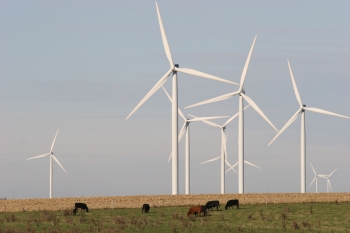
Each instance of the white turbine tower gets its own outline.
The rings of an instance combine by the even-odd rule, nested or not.
[[[195,117],[191,119],[187,119],[184,115],[180,109],[178,109],[178,112],[180,116],[184,119],[184,124],[180,131],[178,138],[179,143],[185,131],[186,133],[186,144],[185,171],[185,194],[190,194],[190,135],[189,124],[192,122],[207,120],[211,119],[226,118],[227,116],[204,117]],[[162,87],[168,98],[169,98],[170,102],[172,102],[170,95],[168,93],[164,87]],[[169,162],[172,156],[172,153],[171,153],[168,160]]]
[[[290,73],[294,90],[296,98],[300,106],[296,113],[295,113],[270,142],[269,145],[271,145],[274,140],[287,129],[289,125],[290,125],[295,121],[299,114],[300,112],[301,118],[301,193],[305,193],[306,187],[306,139],[305,118],[305,110],[307,110],[313,112],[320,113],[333,116],[341,117],[350,119],[350,117],[334,113],[320,109],[311,107],[306,107],[306,105],[303,105],[299,94],[295,80],[293,74],[289,61],[287,61],[288,63]]]
[[[172,156],[172,195],[178,194],[178,113],[177,115],[178,103],[177,72],[180,72],[205,78],[237,85],[236,83],[229,81],[198,71],[192,69],[184,68],[179,68],[179,64],[174,64],[171,54],[170,48],[167,40],[165,32],[157,2],[156,1],[156,6],[160,28],[161,34],[166,56],[170,64],[170,68],[165,74],[152,88],[145,96],[136,106],[127,117],[126,120],[149,98],[166,82],[168,78],[171,73],[173,74],[172,87],[172,154],[175,156]]]
[[[257,36],[255,36],[253,43],[250,50],[241,76],[239,90],[231,93],[230,93],[217,97],[186,107],[187,108],[215,102],[228,99],[236,95],[239,95],[239,114],[238,137],[238,165],[239,169],[238,178],[238,187],[239,193],[244,193],[244,122],[243,107],[244,105],[243,100],[246,100],[270,125],[278,132],[277,128],[275,127],[265,115],[255,103],[252,99],[245,95],[244,84],[250,60],[254,47]]]
[[[41,155],[26,159],[29,160],[38,158],[47,157],[45,156],[50,155],[50,198],[52,198],[53,186],[53,174],[52,159],[54,159],[61,168],[67,173],[66,171],[55,156],[54,157],[53,149],[54,145],[59,129],[58,129],[53,141],[52,145],[51,146],[50,152],[46,154]]]

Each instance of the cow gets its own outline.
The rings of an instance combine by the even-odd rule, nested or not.
[[[205,217],[207,215],[207,211],[205,206],[201,206],[201,214],[202,212]]]
[[[142,210],[142,214],[145,209],[145,213],[148,213],[150,209],[150,205],[148,204],[143,204]]]
[[[79,208],[86,211],[87,212],[89,212],[89,210],[86,204],[84,203],[75,203],[75,210],[74,208],[73,212],[75,216],[78,208]]]
[[[193,214],[197,216],[198,213],[200,215],[202,211],[202,206],[194,206],[190,208],[187,214],[188,217]]]
[[[236,205],[238,210],[239,208],[239,200],[237,199],[232,199],[234,200],[229,200],[226,205],[225,208],[226,210],[231,207],[234,208],[232,207]]]
[[[217,200],[214,201],[208,201],[205,206],[206,210],[207,209],[213,210],[211,209],[216,207],[218,211],[218,207],[220,207],[219,201]]]

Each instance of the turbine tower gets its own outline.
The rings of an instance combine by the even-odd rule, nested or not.
[[[293,74],[289,61],[287,60],[290,73],[294,90],[296,98],[299,104],[299,108],[297,111],[282,128],[271,141],[268,145],[271,145],[274,140],[280,135],[295,121],[299,114],[300,112],[301,118],[301,193],[305,193],[306,187],[306,140],[305,117],[305,110],[309,111],[334,116],[350,119],[350,117],[349,117],[331,112],[316,108],[311,107],[307,107],[302,103],[298,90]]]
[[[236,83],[229,81],[198,71],[192,69],[184,68],[179,68],[179,64],[174,64],[171,54],[170,48],[167,39],[164,28],[160,13],[157,2],[156,1],[156,6],[162,39],[165,51],[165,53],[170,65],[170,68],[165,74],[152,88],[130,113],[127,117],[126,120],[146,101],[166,82],[168,78],[171,73],[173,74],[172,85],[172,154],[175,156],[172,156],[172,194],[174,195],[178,194],[178,116],[177,112],[178,108],[178,97],[177,76],[177,72],[180,72],[205,78],[223,82],[238,85]]]
[[[236,95],[239,95],[239,114],[238,137],[238,165],[239,169],[238,178],[238,187],[239,193],[244,193],[244,117],[243,112],[244,100],[248,102],[258,113],[262,118],[266,121],[278,132],[277,128],[275,127],[265,115],[255,103],[254,101],[245,94],[244,83],[251,57],[253,51],[257,36],[255,36],[253,43],[250,50],[241,76],[240,83],[238,91],[230,93],[217,97],[195,104],[189,106],[185,108],[187,108],[215,102],[228,99]]]
[[[186,119],[184,115],[180,109],[178,109],[178,112],[180,116],[184,119],[184,124],[180,131],[178,138],[179,143],[185,131],[186,133],[186,144],[185,171],[185,194],[190,194],[190,133],[189,124],[192,122],[207,120],[213,119],[224,118],[229,117],[227,116],[204,117],[194,117],[191,119]],[[164,87],[162,87],[168,98],[169,98],[170,102],[172,102],[170,95],[168,93]],[[169,162],[172,156],[171,152],[168,162]]]
[[[53,149],[54,145],[59,129],[58,129],[53,141],[52,145],[51,146],[50,152],[46,154],[41,155],[26,159],[28,160],[40,158],[45,157],[48,155],[50,155],[50,198],[52,198],[53,186],[53,174],[52,159],[54,159],[61,168],[67,173],[66,171],[55,156],[54,157]]]

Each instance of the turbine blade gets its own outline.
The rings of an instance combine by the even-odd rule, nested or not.
[[[239,115],[239,112],[237,113],[230,118],[223,126],[224,128],[226,126],[234,119]],[[251,105],[249,105],[245,107],[244,110],[245,110]]]
[[[234,92],[223,95],[217,97],[204,101],[198,103],[185,107],[185,109],[193,107],[202,105],[215,102],[225,100],[234,96],[235,95],[239,94],[241,92],[237,91],[235,92]]]
[[[234,82],[229,81],[215,76],[207,74],[206,73],[191,69],[187,68],[181,68],[175,67],[175,69],[176,71],[192,75],[209,79],[213,80],[227,83],[235,85],[240,85]]]
[[[251,57],[254,47],[256,41],[257,35],[256,35],[254,39],[253,43],[250,50],[245,64],[242,72],[240,83],[240,90],[244,89],[243,88],[244,83],[246,76],[250,61]]]
[[[211,122],[203,119],[199,120],[211,126],[221,128],[221,126],[212,122]],[[193,116],[195,115],[187,114],[190,116],[195,118],[199,118],[195,116]]]
[[[329,186],[330,191],[332,191],[331,184],[329,179],[327,179],[327,182]]]
[[[332,176],[331,175],[338,169],[336,168],[328,177],[328,178]]]
[[[163,85],[162,87],[163,89],[171,103],[172,103],[172,100],[169,94],[164,87]],[[178,113],[186,122],[186,119],[181,110],[180,109],[179,107],[178,109]]]
[[[54,138],[53,142],[51,146],[50,153],[52,152],[56,138],[58,133],[59,129],[58,129]]]
[[[57,158],[53,155],[51,155],[61,168],[67,173],[66,171],[60,163]]]
[[[168,160],[168,162],[169,162],[172,156],[172,154],[171,152]]]
[[[229,116],[215,116],[211,117],[198,117],[188,120],[189,122],[193,122],[205,120],[218,119],[222,118],[226,118]]]
[[[221,156],[219,157],[205,161],[199,164],[202,164],[210,162],[217,160],[221,158]]]
[[[309,186],[310,188],[311,186],[316,179],[316,175]]]
[[[172,58],[170,48],[167,39],[163,24],[160,12],[158,6],[157,2],[156,1],[156,6],[157,12],[160,28],[162,40],[166,55],[171,67],[175,66],[174,65]]]
[[[185,131],[186,126],[187,122],[184,122],[184,123],[183,127],[182,127],[178,137],[178,141],[179,143]]]
[[[310,164],[315,175],[317,176],[317,174],[314,169],[311,163]]]
[[[308,110],[313,112],[320,113],[328,115],[340,117],[348,119],[350,119],[350,117],[338,114],[331,112],[316,108],[308,107],[304,107],[304,109]]]
[[[237,162],[231,167],[234,167],[238,165],[238,162]]]
[[[282,134],[287,127],[293,123],[302,109],[301,107],[290,119],[282,128],[271,141],[268,145],[269,147],[275,139],[281,134]]]
[[[294,77],[289,61],[290,60],[287,60],[288,64],[291,77],[292,81],[295,94],[296,98],[300,105],[301,108],[303,106],[302,103],[299,92],[298,91],[298,90]]]
[[[50,154],[51,153],[46,153],[48,154],[45,154],[33,157],[32,157],[25,160],[29,160],[39,158],[44,157]]]
[[[227,169],[225,173],[226,173],[231,170],[233,170],[237,175],[237,171],[232,167],[234,166],[231,166],[226,160],[226,164],[230,167],[228,170]]]
[[[168,77],[172,71],[171,69],[158,81],[146,95],[137,105],[131,112],[127,117],[126,120],[144,103],[150,97],[165,83]]]
[[[244,159],[244,163],[246,163],[257,168],[262,169],[260,167],[245,160]]]
[[[261,110],[255,103],[255,102],[246,95],[242,93],[241,92],[242,97],[258,112],[263,119],[265,119],[265,121],[273,127],[276,131],[277,133],[278,131],[277,129],[272,123]]]

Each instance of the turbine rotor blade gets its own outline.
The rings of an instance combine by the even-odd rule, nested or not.
[[[289,61],[290,60],[287,60],[288,64],[291,77],[293,85],[293,87],[295,94],[297,100],[300,105],[301,108],[303,106],[302,103],[299,92],[298,91],[298,90],[294,77]]]
[[[45,157],[51,153],[46,153],[48,154],[45,154],[33,157],[26,159],[27,160],[35,159],[38,158]]]
[[[317,175],[317,174],[314,169],[311,163],[310,164],[315,175]]]
[[[178,141],[179,143],[185,131],[186,126],[187,122],[185,120],[183,127],[182,127],[178,137]]]
[[[261,110],[255,103],[255,102],[246,95],[242,93],[241,92],[242,97],[256,110],[263,119],[265,119],[266,122],[271,125],[272,128],[276,130],[277,133],[278,131],[277,129],[272,123]]]
[[[205,120],[218,119],[222,118],[226,118],[229,116],[215,116],[211,117],[198,117],[188,120],[189,122],[193,122]]]
[[[241,92],[238,91],[230,93],[220,96],[204,101],[198,103],[185,107],[185,109],[193,107],[202,105],[215,102],[225,100],[230,98],[240,93]]]
[[[172,100],[169,94],[164,87],[163,85],[162,87],[163,89],[171,103],[172,103]],[[180,109],[179,107],[178,109],[178,114],[186,121],[187,120]]]
[[[331,175],[338,169],[336,168],[328,177],[328,178],[332,176]]]
[[[245,64],[242,72],[240,83],[240,92],[243,88],[243,87],[246,76],[250,61],[251,57],[254,47],[256,41],[257,35],[256,35],[254,39],[253,43],[250,50]]]
[[[175,71],[176,71],[192,75],[196,76],[213,80],[227,83],[235,85],[240,85],[234,82],[229,81],[215,76],[207,74],[206,73],[191,69],[185,68],[181,68],[175,67]]]
[[[226,164],[230,167],[228,170],[227,169],[225,173],[226,173],[231,170],[233,170],[237,175],[237,171],[232,167],[234,166],[231,166],[226,160]]]
[[[239,115],[239,112],[237,113],[230,118],[223,126],[224,128],[226,126],[234,119]],[[250,105],[247,105],[249,106],[247,106],[242,110],[246,110]]]
[[[212,122],[202,119],[200,121],[205,123],[211,126],[221,128],[221,126]],[[193,116],[195,115],[187,114],[190,116],[198,119],[200,117]]]
[[[221,156],[219,157],[205,161],[199,164],[202,164],[210,162],[217,160],[221,158]]]
[[[283,133],[286,128],[294,122],[300,112],[301,112],[302,108],[300,108],[290,119],[282,128],[271,141],[268,145],[269,147],[275,139],[281,134]]]
[[[52,152],[56,138],[58,133],[59,129],[58,129],[54,138],[53,142],[51,146],[50,153]]]
[[[172,156],[172,154],[171,152],[168,160],[168,162],[169,162]]]
[[[340,117],[348,119],[350,119],[350,117],[338,114],[331,112],[316,108],[308,107],[304,107],[305,110],[308,110],[314,112],[323,114],[328,115]]]
[[[172,71],[171,69],[152,87],[152,88],[144,97],[131,112],[127,117],[126,120],[144,103],[145,102],[165,83],[168,77]]]
[[[246,163],[257,168],[262,169],[260,167],[249,162],[245,160],[244,159],[244,163]]]
[[[316,179],[316,175],[309,186],[310,188],[311,186]]]
[[[331,184],[329,179],[327,179],[329,186],[330,191],[332,191]]]
[[[53,155],[51,155],[53,158],[63,170],[67,173],[66,171],[60,163],[57,158]]]
[[[167,39],[163,24],[160,12],[158,6],[157,2],[156,1],[156,6],[158,18],[160,27],[161,35],[163,43],[164,48],[165,50],[166,56],[169,62],[171,67],[175,66],[174,65],[172,58],[170,48]]]

